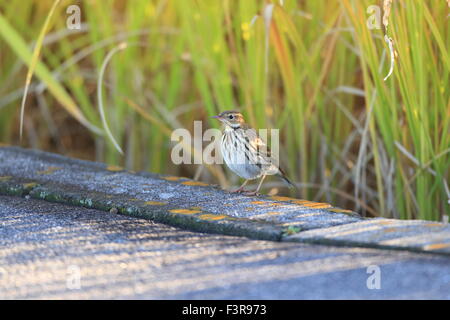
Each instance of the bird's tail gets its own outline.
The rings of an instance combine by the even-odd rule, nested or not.
[[[287,177],[284,171],[280,168],[279,169],[279,173],[277,174],[289,187],[290,188],[297,189],[297,188]]]

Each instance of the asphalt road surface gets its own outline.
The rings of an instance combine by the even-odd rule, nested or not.
[[[191,232],[141,219],[133,218],[105,212],[51,203],[37,200],[0,196],[0,298],[5,299],[450,299],[450,257],[435,255],[373,249],[336,247],[253,240],[245,238]]]

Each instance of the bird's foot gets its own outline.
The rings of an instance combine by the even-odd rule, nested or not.
[[[232,193],[240,193],[245,192],[245,191],[243,187],[241,187],[233,191],[230,192]]]
[[[243,195],[250,196],[258,196],[261,194],[257,191],[247,191],[243,193],[245,194]]]

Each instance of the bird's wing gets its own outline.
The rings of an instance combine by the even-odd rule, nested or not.
[[[272,156],[270,148],[262,138],[257,134],[256,130],[248,126],[246,128],[246,136],[248,139],[250,146],[256,151],[258,155],[261,159],[264,164],[270,164],[270,167],[283,179],[286,183],[292,187],[296,188],[294,184],[287,178],[286,174],[279,165],[277,161]]]
[[[272,162],[271,159],[271,152],[270,148],[262,138],[257,134],[256,130],[250,127],[248,127],[244,130],[246,130],[246,136],[250,145],[251,148],[257,153],[259,157],[261,157],[267,162]]]

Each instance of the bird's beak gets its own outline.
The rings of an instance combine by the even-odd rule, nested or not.
[[[216,115],[218,116],[213,116],[212,118],[216,119],[220,119],[220,116]]]

